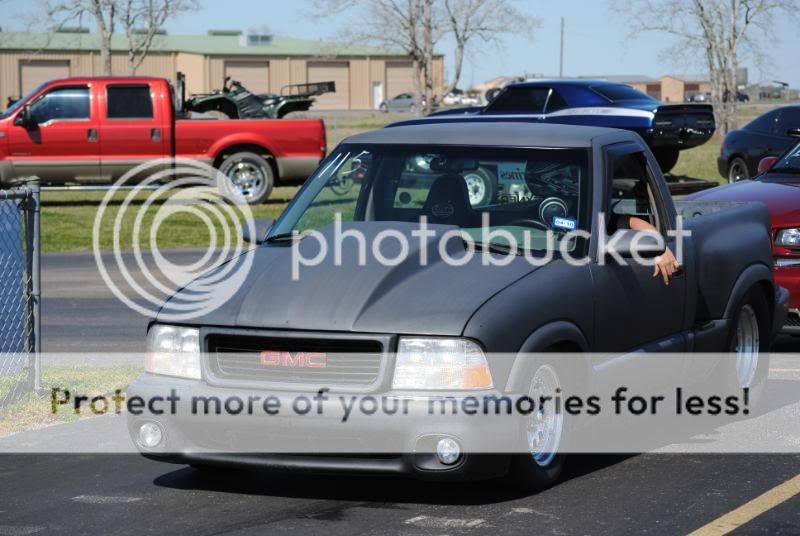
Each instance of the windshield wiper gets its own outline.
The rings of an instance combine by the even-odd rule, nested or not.
[[[289,232],[287,233],[281,233],[268,237],[263,243],[272,243],[286,241],[291,241],[299,237],[303,237],[302,233]]]
[[[464,240],[465,246],[469,246],[471,244],[478,250],[483,250],[495,253],[508,255],[512,253],[510,246],[489,242],[489,243],[465,241]],[[514,254],[518,256],[524,255],[524,248],[518,248]]]

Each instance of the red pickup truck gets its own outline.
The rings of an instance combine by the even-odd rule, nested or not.
[[[220,169],[252,204],[267,200],[277,180],[304,179],[315,170],[326,151],[325,127],[321,120],[249,120],[181,119],[175,111],[175,91],[166,79],[139,77],[93,77],[55,80],[43,84],[0,114],[0,185],[7,187],[26,177],[37,176],[45,183],[73,181],[84,183],[106,183],[119,177],[143,162],[174,156],[200,160]]]

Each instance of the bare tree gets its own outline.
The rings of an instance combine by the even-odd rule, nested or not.
[[[792,17],[800,5],[797,0],[622,0],[615,3],[614,10],[626,16],[631,22],[630,36],[635,36],[642,32],[661,32],[671,35],[677,39],[673,52],[702,52],[712,87],[712,96],[717,124],[724,134],[736,128],[737,94],[737,73],[743,56],[750,55],[756,58],[761,52],[758,42],[752,38],[753,32],[760,30],[759,35],[770,35],[769,29],[772,18],[781,12]]]
[[[430,111],[434,100],[435,84],[434,62],[436,46],[444,36],[451,34],[455,42],[455,55],[454,76],[446,93],[454,89],[460,79],[465,52],[470,42],[477,40],[498,45],[503,34],[529,31],[537,25],[536,19],[525,16],[514,5],[519,0],[315,0],[315,7],[318,12],[327,14],[357,11],[350,19],[360,21],[358,25],[350,24],[347,29],[346,40],[353,42],[370,43],[375,45],[403,50],[412,60],[417,93],[424,97],[426,113]]]
[[[169,19],[181,13],[198,8],[196,0],[119,0],[121,4],[121,24],[128,41],[128,69],[130,75],[135,75],[154,43],[161,30]]]
[[[453,77],[444,93],[450,93],[456,88],[460,80],[466,48],[471,41],[477,40],[487,44],[499,46],[504,35],[512,34],[531,35],[534,29],[538,28],[540,22],[537,18],[529,16],[517,9],[513,2],[508,0],[444,0],[445,21],[446,29],[452,36],[455,42]]]
[[[128,40],[128,60],[130,73],[134,74],[150,50],[159,31],[168,19],[180,13],[196,8],[196,0],[40,0],[42,9],[51,29],[55,32],[69,24],[80,23],[86,16],[94,20],[98,38],[98,43],[104,75],[112,75],[112,38],[120,24]]]
[[[415,88],[419,94],[425,96],[425,105],[428,110],[432,105],[435,86],[433,65],[436,45],[443,36],[443,12],[441,0],[315,0],[315,8],[320,13],[341,13],[347,11],[354,11],[352,19],[360,21],[358,25],[350,25],[341,38],[351,43],[366,43],[387,48],[400,49],[410,57],[415,75]]]
[[[116,24],[117,6],[117,0],[41,0],[41,8],[52,31],[56,32],[69,24],[82,21],[84,17],[90,17],[95,21],[98,37],[98,44],[104,73],[108,75],[112,74],[111,46]]]

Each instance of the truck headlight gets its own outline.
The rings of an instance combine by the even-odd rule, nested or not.
[[[192,379],[201,379],[199,329],[164,325],[153,325],[149,331],[147,338],[145,370],[150,373]]]
[[[465,339],[429,338],[401,338],[399,342],[393,382],[393,389],[436,390],[458,390],[487,389],[493,387],[490,371],[483,351],[475,342]]]
[[[779,230],[776,236],[775,243],[778,245],[787,246],[791,246],[795,247],[800,246],[800,228],[790,228],[786,229]]]

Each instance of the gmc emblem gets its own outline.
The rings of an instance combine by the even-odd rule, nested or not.
[[[312,368],[326,368],[327,353],[318,352],[300,352],[294,353],[287,351],[275,351],[267,350],[261,352],[261,366],[266,367]]]

